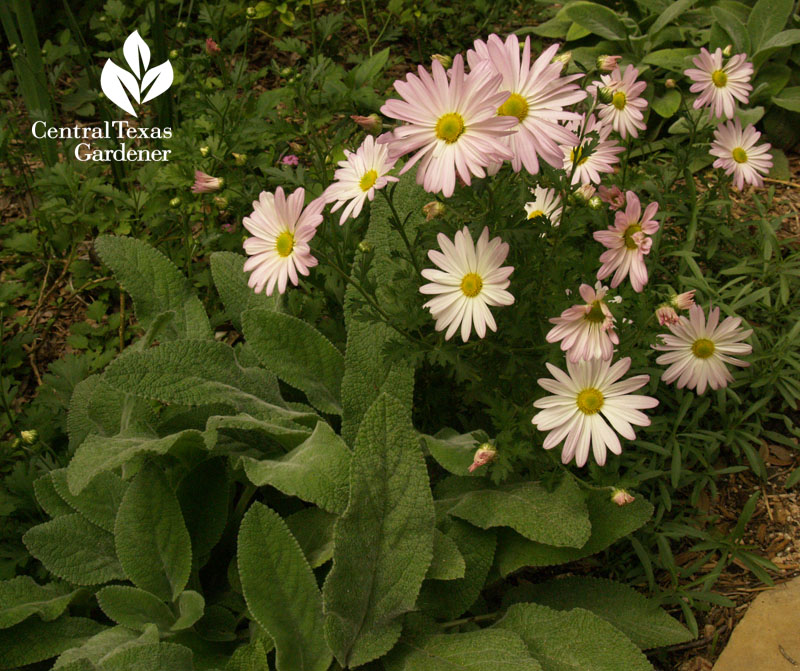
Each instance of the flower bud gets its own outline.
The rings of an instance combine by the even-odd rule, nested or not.
[[[220,51],[218,44],[210,37],[208,37],[205,42],[205,50],[208,55],[211,56],[218,54]]]
[[[179,54],[177,50],[174,49],[169,52],[168,57],[169,55],[169,59],[173,60],[178,58]]]
[[[363,253],[368,253],[373,250],[373,246],[367,240],[363,240],[357,244],[358,250]]]
[[[444,215],[445,210],[445,204],[435,200],[428,203],[422,207],[427,222]]]
[[[687,310],[695,304],[694,300],[695,290],[690,291],[675,295],[670,298],[670,305],[676,309],[683,310]]]
[[[598,70],[606,72],[610,72],[618,67],[618,63],[621,58],[619,55],[602,55],[597,58],[596,65]]]
[[[726,58],[731,56],[733,48],[731,44],[728,44],[722,51],[723,56],[727,57]]]
[[[612,102],[614,93],[610,87],[605,86],[597,88],[597,93],[599,101],[605,104],[608,104]]]
[[[665,88],[668,89],[675,89],[677,86],[676,80],[672,78],[668,78],[665,82]]]
[[[437,61],[446,69],[450,68],[452,66],[453,60],[451,56],[439,54],[433,54],[432,58]]]
[[[38,436],[38,432],[35,430],[24,430],[19,433],[23,442],[29,445],[33,444],[37,440]]]
[[[619,187],[615,185],[609,188],[601,185],[599,188],[599,196],[602,201],[608,204],[611,210],[614,211],[625,207],[626,203],[626,198],[625,193],[621,191]]]
[[[656,309],[655,313],[659,323],[662,326],[677,324],[680,320],[678,314],[672,306],[665,304],[663,304]]]
[[[382,118],[377,114],[373,113],[367,116],[353,115],[350,118],[359,126],[372,135],[378,135],[382,129]]]
[[[303,146],[300,144],[296,142],[289,142],[288,145],[292,151],[298,154],[302,152]]]
[[[231,153],[234,158],[236,166],[242,166],[246,164],[247,160],[247,154],[240,154],[233,152]]]
[[[186,28],[187,23],[183,21],[179,21],[180,22],[177,22],[176,26],[181,29]]]
[[[202,146],[198,149],[202,157],[206,157],[209,153],[210,150],[208,146]]]
[[[292,68],[288,67],[284,67],[280,72],[280,75],[285,78],[288,78],[293,72]]]
[[[629,504],[635,501],[635,497],[625,490],[619,488],[615,488],[612,492],[611,499],[614,503],[621,507]]]
[[[195,181],[191,189],[193,193],[208,193],[217,191],[223,187],[224,183],[224,179],[211,176],[201,171],[197,170],[195,172]]]
[[[249,19],[253,19],[256,15],[256,8],[251,6],[246,8],[246,17]]]
[[[595,187],[590,184],[584,184],[573,193],[576,202],[580,203],[585,204],[594,196],[595,192]]]
[[[181,203],[181,199],[178,197],[173,197],[169,202],[170,206],[174,208],[177,208]]]
[[[495,459],[497,452],[496,448],[489,443],[485,443],[480,445],[474,454],[473,461],[468,470],[471,472],[489,463]]]
[[[219,208],[217,209],[223,210],[227,208],[228,204],[228,199],[222,196],[216,196],[214,199],[215,205]]]
[[[595,195],[588,200],[588,205],[591,209],[595,210],[599,210],[603,205],[602,201],[599,196]]]

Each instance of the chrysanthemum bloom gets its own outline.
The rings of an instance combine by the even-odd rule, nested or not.
[[[599,196],[602,201],[608,204],[610,208],[613,212],[626,206],[625,195],[618,186],[614,185],[609,188],[601,185],[599,188]]]
[[[530,190],[534,196],[534,200],[525,204],[525,210],[527,215],[527,219],[531,220],[540,217],[547,217],[553,226],[558,226],[560,222],[560,218],[562,213],[561,198],[553,188],[548,189],[538,186]]]
[[[211,37],[208,37],[205,42],[205,49],[207,54],[212,56],[217,54],[221,51],[218,45]]]
[[[254,211],[243,219],[244,226],[253,235],[244,242],[244,249],[250,257],[244,264],[244,272],[253,271],[247,284],[259,294],[266,285],[266,295],[271,295],[276,284],[280,293],[284,293],[289,280],[296,286],[299,282],[298,274],[309,275],[309,269],[317,265],[318,261],[311,253],[309,243],[323,219],[322,213],[325,203],[321,198],[315,199],[304,209],[304,188],[299,188],[286,198],[282,188],[278,187],[275,193],[261,192],[258,200],[253,202]]]
[[[614,170],[613,165],[619,162],[618,154],[625,150],[616,141],[608,139],[612,129],[610,125],[600,124],[592,113],[585,121],[586,126],[584,136],[580,146],[562,146],[563,158],[563,168],[568,174],[572,174],[572,184],[583,183],[601,183],[600,173],[610,173]],[[579,136],[582,121],[572,121],[567,124],[568,129]],[[595,146],[590,149],[591,144]]]
[[[486,42],[476,39],[473,50],[468,50],[467,57],[471,69],[475,70],[483,63],[488,63],[493,72],[503,75],[499,89],[507,95],[496,114],[515,117],[518,121],[515,133],[502,139],[514,153],[511,162],[514,171],[519,172],[523,165],[531,175],[539,172],[539,156],[555,167],[562,167],[562,153],[559,145],[577,145],[577,137],[558,122],[581,118],[577,113],[564,111],[565,107],[581,101],[587,96],[574,82],[581,74],[561,76],[561,64],[551,62],[558,49],[558,44],[552,45],[531,64],[530,37],[526,38],[522,52],[516,35],[510,34],[504,42],[494,33]]]
[[[448,198],[454,191],[457,173],[469,186],[472,176],[485,177],[484,168],[491,163],[511,159],[512,153],[500,140],[519,122],[516,117],[497,115],[497,108],[507,99],[507,94],[496,90],[501,78],[484,65],[465,76],[463,58],[460,54],[455,57],[450,77],[438,60],[432,62],[432,76],[420,65],[418,75],[408,74],[405,81],[397,80],[393,86],[404,100],[390,99],[380,108],[383,114],[407,123],[379,137],[378,142],[389,144],[389,157],[394,160],[407,153],[416,152],[400,171],[402,175],[419,161],[416,180],[429,192],[441,192]]]
[[[545,364],[555,379],[543,378],[538,380],[539,385],[553,394],[535,401],[533,406],[543,409],[531,419],[540,431],[550,431],[543,443],[544,449],[550,449],[565,440],[561,456],[563,464],[569,463],[574,458],[577,466],[583,466],[587,461],[590,448],[598,465],[605,465],[607,450],[618,455],[622,450],[617,433],[630,440],[636,439],[632,425],[649,426],[650,420],[641,410],[655,407],[659,402],[655,398],[631,393],[649,382],[649,375],[638,375],[623,381],[617,381],[630,369],[631,359],[626,357],[611,365],[611,361],[567,362],[568,375],[550,363]]]
[[[644,258],[649,253],[652,243],[650,236],[658,230],[659,225],[653,218],[658,208],[658,202],[650,203],[642,214],[639,198],[633,191],[626,191],[626,209],[615,212],[615,224],[604,231],[596,231],[593,235],[594,239],[608,248],[599,258],[602,265],[597,274],[598,280],[603,280],[616,270],[611,282],[611,287],[616,288],[628,275],[635,292],[641,292],[648,281],[648,273]]]
[[[442,251],[430,250],[427,255],[439,269],[424,269],[421,275],[432,282],[419,288],[421,293],[437,295],[422,306],[429,309],[436,322],[436,331],[448,328],[444,338],[449,339],[460,327],[462,341],[467,342],[473,325],[479,337],[484,338],[487,325],[492,331],[496,331],[496,324],[488,306],[512,305],[514,297],[505,290],[510,284],[508,278],[513,271],[511,266],[500,267],[509,253],[509,245],[496,236],[490,242],[488,228],[483,229],[476,246],[466,226],[457,232],[452,243],[442,232],[436,237]]]
[[[224,184],[224,179],[211,176],[201,171],[197,170],[195,172],[195,180],[191,190],[194,193],[210,193],[219,190]]]
[[[656,309],[655,313],[660,326],[665,326],[679,323],[680,319],[675,309],[671,305],[663,304]]]
[[[598,70],[606,72],[610,72],[614,70],[618,67],[618,63],[621,58],[621,55],[600,55],[595,62]]]
[[[293,166],[297,166],[299,163],[299,159],[296,155],[290,154],[289,155],[283,156],[280,161],[282,165]]]
[[[689,291],[671,296],[670,303],[676,310],[687,310],[695,305],[694,297],[697,290],[691,290]]]
[[[769,151],[771,144],[767,143],[755,145],[762,133],[755,130],[752,124],[747,126],[743,132],[739,118],[719,125],[714,132],[714,140],[709,151],[712,156],[719,157],[713,162],[713,167],[724,169],[727,175],[733,174],[733,183],[736,188],[741,190],[746,182],[759,187],[763,185],[763,180],[760,174],[767,174],[773,164],[771,155]]]
[[[723,67],[723,51],[718,47],[713,54],[701,47],[701,53],[692,60],[696,68],[687,69],[684,74],[695,82],[690,88],[691,93],[701,93],[694,102],[693,107],[698,109],[707,105],[712,116],[730,118],[734,116],[735,106],[735,99],[747,105],[752,87],[749,82],[753,72],[753,65],[746,61],[746,54],[733,55]]]
[[[657,363],[669,366],[661,378],[666,384],[677,380],[677,387],[695,389],[698,394],[703,394],[709,385],[712,389],[724,388],[733,378],[725,364],[747,367],[749,363],[731,355],[747,355],[753,351],[749,344],[740,342],[752,334],[752,330],[740,329],[741,319],[737,317],[727,317],[720,325],[719,321],[720,311],[719,307],[710,309],[707,322],[703,309],[698,305],[693,305],[689,310],[689,318],[681,316],[678,324],[668,326],[672,334],[660,334],[661,343],[653,346],[655,350],[667,352],[656,359]]]
[[[600,81],[595,81],[588,89],[595,97],[599,89],[605,87],[610,93],[611,97],[610,102],[598,106],[598,115],[601,123],[610,123],[614,131],[618,132],[623,139],[629,134],[633,137],[638,137],[638,130],[643,130],[647,127],[643,120],[643,111],[647,106],[647,101],[640,96],[647,86],[645,82],[635,81],[640,72],[632,65],[628,65],[623,75],[618,67],[610,75],[601,75]]]
[[[339,167],[335,172],[334,181],[325,191],[322,196],[325,202],[335,202],[332,212],[338,210],[344,203],[349,202],[342,212],[339,222],[342,226],[348,217],[357,217],[361,211],[366,199],[373,200],[377,190],[383,188],[390,182],[397,182],[398,178],[387,174],[393,169],[395,161],[388,158],[388,148],[384,145],[377,145],[374,138],[370,134],[356,152],[344,151],[346,159],[338,163]]]
[[[552,343],[561,341],[561,349],[567,353],[568,360],[574,363],[583,360],[599,359],[608,360],[612,358],[614,345],[620,343],[613,324],[614,318],[604,299],[608,289],[597,282],[594,289],[589,284],[582,284],[579,291],[586,304],[573,306],[563,311],[560,317],[548,319],[555,325],[547,334],[546,340]]]

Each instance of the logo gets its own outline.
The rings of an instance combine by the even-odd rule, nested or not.
[[[150,49],[136,30],[125,40],[123,47],[123,54],[130,69],[129,71],[115,64],[111,59],[107,60],[101,75],[101,87],[106,97],[123,110],[136,118],[137,114],[131,102],[131,98],[139,105],[146,103],[165,92],[173,83],[173,71],[171,63],[167,60],[159,65],[149,69],[150,57]]]

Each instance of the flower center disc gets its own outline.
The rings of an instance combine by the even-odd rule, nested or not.
[[[363,175],[359,182],[359,186],[361,190],[365,192],[372,188],[376,182],[378,178],[378,173],[374,170],[370,170]]]
[[[594,301],[590,310],[584,317],[584,319],[593,323],[602,323],[606,320],[606,316],[603,311],[600,301]]]
[[[583,146],[573,148],[571,151],[571,160],[574,165],[581,165],[587,161],[589,156],[583,156]]]
[[[462,279],[460,287],[464,295],[471,298],[477,296],[481,291],[483,285],[482,278],[477,273],[467,273]]]
[[[632,238],[636,233],[642,231],[641,226],[637,224],[629,225],[624,234],[624,242],[627,249],[634,250],[638,248],[637,242]]]
[[[581,391],[576,398],[576,403],[579,410],[588,415],[595,414],[603,407],[604,401],[604,396],[597,388],[588,388]]]
[[[711,78],[714,85],[719,88],[725,87],[727,83],[728,77],[726,73],[722,70],[717,70],[712,73]]]
[[[517,118],[521,123],[527,117],[529,110],[529,106],[527,100],[517,93],[511,93],[507,99],[498,109],[497,114],[503,116],[512,116]]]
[[[535,219],[539,217],[544,216],[544,211],[540,209],[539,210],[535,210],[530,213],[527,218],[528,220]]]
[[[447,113],[439,118],[436,125],[435,132],[437,138],[444,141],[448,144],[454,143],[464,131],[464,122],[462,116],[457,113]]]
[[[732,152],[732,158],[738,163],[746,163],[748,159],[747,153],[740,147],[735,147]]]
[[[622,110],[626,107],[627,98],[625,93],[620,91],[615,93],[612,98],[611,104],[618,110]]]
[[[275,248],[279,256],[284,258],[290,255],[294,246],[294,237],[289,231],[285,231],[277,236],[275,244]]]
[[[692,346],[692,352],[697,358],[706,359],[713,355],[715,351],[715,346],[713,341],[701,338],[695,341]]]

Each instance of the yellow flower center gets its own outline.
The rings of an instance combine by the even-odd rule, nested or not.
[[[604,396],[597,388],[588,388],[581,391],[576,398],[576,405],[581,412],[588,415],[595,414],[603,407],[604,401]]]
[[[448,144],[455,143],[465,130],[464,121],[461,115],[457,113],[447,113],[439,118],[436,125],[435,132],[437,138],[444,141]]]
[[[365,192],[370,190],[374,185],[378,178],[378,173],[374,170],[370,170],[363,175],[359,182],[359,186],[361,190]]]
[[[738,163],[746,163],[748,159],[747,153],[740,147],[735,147],[732,152],[732,158]]]
[[[636,242],[633,238],[634,234],[642,230],[641,226],[637,224],[629,225],[624,234],[624,242],[627,249],[635,250],[638,246]]]
[[[619,91],[614,94],[612,98],[611,103],[617,110],[622,110],[625,108],[627,100],[626,95],[624,92]]]
[[[701,338],[695,341],[692,346],[692,352],[697,358],[706,359],[712,356],[715,351],[715,346],[714,342],[708,339]]]
[[[294,246],[294,236],[289,231],[285,231],[277,236],[275,244],[275,248],[279,256],[285,258],[291,254]]]
[[[723,70],[719,69],[714,71],[711,76],[712,82],[717,88],[721,88],[726,86],[728,80],[728,76]]]
[[[587,161],[589,156],[583,156],[583,145],[572,149],[570,154],[571,160],[574,165],[581,165]]]
[[[483,284],[481,276],[475,273],[467,273],[462,279],[460,287],[464,295],[471,298],[476,296],[481,292]]]
[[[528,103],[526,99],[517,93],[511,93],[504,103],[499,107],[497,113],[502,116],[511,116],[516,117],[521,123],[527,117],[529,109]]]
[[[605,321],[606,317],[601,305],[601,301],[595,300],[592,304],[590,311],[584,316],[584,319],[593,323],[602,323]]]
[[[529,220],[537,218],[543,216],[545,214],[543,210],[539,209],[540,210],[535,210],[530,213],[527,218]]]

